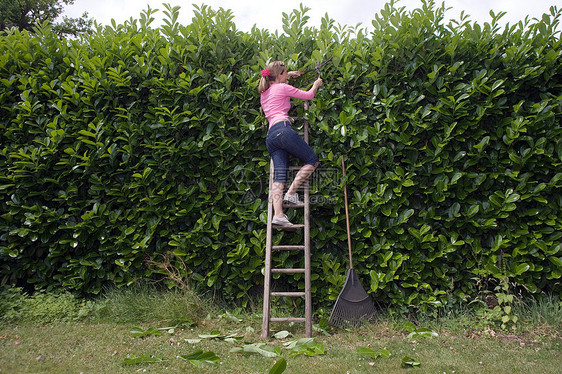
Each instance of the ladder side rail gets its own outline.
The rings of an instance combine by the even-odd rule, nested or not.
[[[273,203],[271,193],[273,185],[274,168],[272,159],[270,159],[270,169],[269,184],[268,205],[267,222],[266,237],[265,264],[264,279],[263,312],[262,333],[262,337],[267,338],[269,334],[270,314],[270,303],[271,273],[272,231]]]
[[[305,285],[305,333],[306,337],[312,337],[312,307],[311,284],[311,263],[310,259],[311,255],[310,230],[310,178],[305,181],[304,186],[304,252]],[[307,144],[309,143],[309,124],[307,118],[304,121],[304,139]],[[307,112],[309,107],[309,102],[305,100],[304,107],[305,112]]]

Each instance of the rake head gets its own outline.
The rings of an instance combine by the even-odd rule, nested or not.
[[[360,282],[357,274],[352,267],[348,272],[345,284],[337,299],[329,319],[330,324],[340,327],[356,327],[365,322],[372,321],[378,313],[368,294],[363,288]]]

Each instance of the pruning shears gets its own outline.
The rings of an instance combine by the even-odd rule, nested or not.
[[[316,67],[305,70],[301,75],[301,76],[313,71],[316,71],[319,77],[320,77],[320,69],[326,65],[326,64],[332,60],[332,57],[330,57],[328,58],[322,62],[318,62],[316,65]]]

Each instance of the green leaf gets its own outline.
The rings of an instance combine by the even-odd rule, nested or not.
[[[458,202],[455,202],[451,207],[449,210],[449,215],[451,218],[458,217],[460,216],[460,212],[461,206]]]
[[[317,343],[312,340],[300,343],[300,340],[291,348],[289,352],[289,356],[292,357],[300,355],[312,356],[317,355],[324,355],[324,345],[320,343]]]
[[[314,338],[299,338],[301,339],[291,340],[282,344],[288,349],[291,349],[298,345],[306,344],[310,342],[314,341]]]
[[[519,200],[520,199],[520,195],[515,193],[513,193],[506,198],[505,202],[506,204],[511,203],[512,203]]]
[[[401,224],[407,222],[410,217],[414,214],[414,209],[407,209],[400,214],[398,218],[398,223]]]
[[[220,339],[224,337],[221,333],[221,332],[217,330],[213,330],[210,334],[199,334],[198,336],[203,339]]]
[[[559,267],[562,267],[562,259],[558,257],[553,256],[549,256],[548,258],[550,262]]]
[[[562,171],[561,173],[557,173],[553,176],[549,182],[549,185],[553,186],[556,185],[559,180],[562,180]],[[560,148],[562,149],[562,145]]]
[[[291,333],[285,330],[283,330],[274,334],[274,337],[277,339],[282,339],[286,338],[291,335]]]
[[[81,130],[80,129],[79,134],[94,138],[97,136],[93,133],[89,131],[85,130]]]
[[[286,360],[283,358],[281,358],[281,359],[277,361],[269,371],[269,374],[280,374],[284,372],[286,370],[287,364]]]
[[[391,356],[390,352],[386,349],[382,349],[376,352],[372,349],[364,347],[360,347],[355,351],[359,354],[363,355],[367,355],[372,358],[376,359],[380,357],[387,358]]]
[[[530,265],[526,263],[522,263],[520,264],[519,264],[515,267],[514,272],[515,275],[520,275],[530,269]]]
[[[480,206],[476,204],[470,206],[466,215],[468,217],[472,217],[479,212]]]
[[[414,332],[416,329],[415,325],[412,322],[408,321],[400,324],[397,328],[402,328],[409,332]]]
[[[401,364],[402,367],[418,367],[422,364],[420,362],[410,357],[406,356],[404,357],[403,358]]]
[[[450,184],[453,184],[457,182],[463,175],[463,173],[461,172],[456,172],[451,179]]]
[[[429,329],[425,328],[417,328],[416,330],[411,332],[408,336],[408,338],[413,339],[419,338],[422,337],[437,337],[438,335],[437,333]]]
[[[258,354],[265,357],[277,357],[279,354],[275,350],[275,349],[269,346],[264,343],[254,343],[250,344],[247,344],[241,347],[236,347],[231,349],[230,352],[233,353],[254,354]]]
[[[136,327],[132,329],[131,328],[130,332],[133,337],[141,337],[150,336],[152,335],[157,336],[162,334],[162,332],[153,328],[149,328],[146,330],[141,329],[141,328]]]
[[[179,357],[183,359],[188,361],[194,365],[198,367],[203,367],[206,365],[216,365],[220,362],[220,358],[213,352],[209,351],[204,353],[203,350],[199,350],[187,355],[179,355]]]
[[[485,136],[479,143],[473,146],[476,149],[480,150],[480,151],[484,149],[488,144],[490,140],[490,136]]]

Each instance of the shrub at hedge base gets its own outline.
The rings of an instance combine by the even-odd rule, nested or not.
[[[197,6],[191,25],[177,24],[179,7],[164,6],[164,27],[150,28],[156,10],[149,9],[125,24],[99,27],[94,34],[79,40],[61,40],[47,25],[37,26],[33,34],[10,29],[0,36],[0,205],[0,250],[2,283],[28,284],[38,288],[65,288],[95,295],[107,284],[127,285],[140,278],[160,279],[159,270],[146,265],[171,251],[186,264],[192,284],[210,288],[227,299],[246,303],[249,296],[258,295],[262,287],[269,159],[264,143],[266,128],[256,89],[260,71],[270,59],[284,59],[292,69],[303,69],[332,56],[332,61],[322,71],[325,83],[306,114],[298,107],[294,114],[307,116],[311,124],[311,143],[321,156],[322,167],[313,185],[313,294],[317,305],[330,305],[342,288],[347,265],[341,175],[337,173],[339,156],[346,157],[353,247],[358,270],[376,301],[399,308],[413,306],[425,309],[452,300],[472,299],[490,280],[501,279],[530,292],[560,292],[562,217],[562,143],[561,139],[562,91],[560,12],[554,7],[540,19],[499,28],[500,13],[482,26],[465,19],[444,24],[444,9],[427,0],[420,9],[408,12],[389,3],[372,22],[372,29],[336,25],[326,15],[320,29],[307,27],[306,7],[283,15],[283,34],[253,28],[251,32],[236,31],[232,12]],[[285,253],[274,256],[277,263],[291,267],[298,260]],[[302,239],[297,235],[280,235],[277,239],[292,244]],[[294,85],[306,86],[315,78],[311,75],[294,80]],[[303,280],[284,280],[286,287],[297,287]]]

